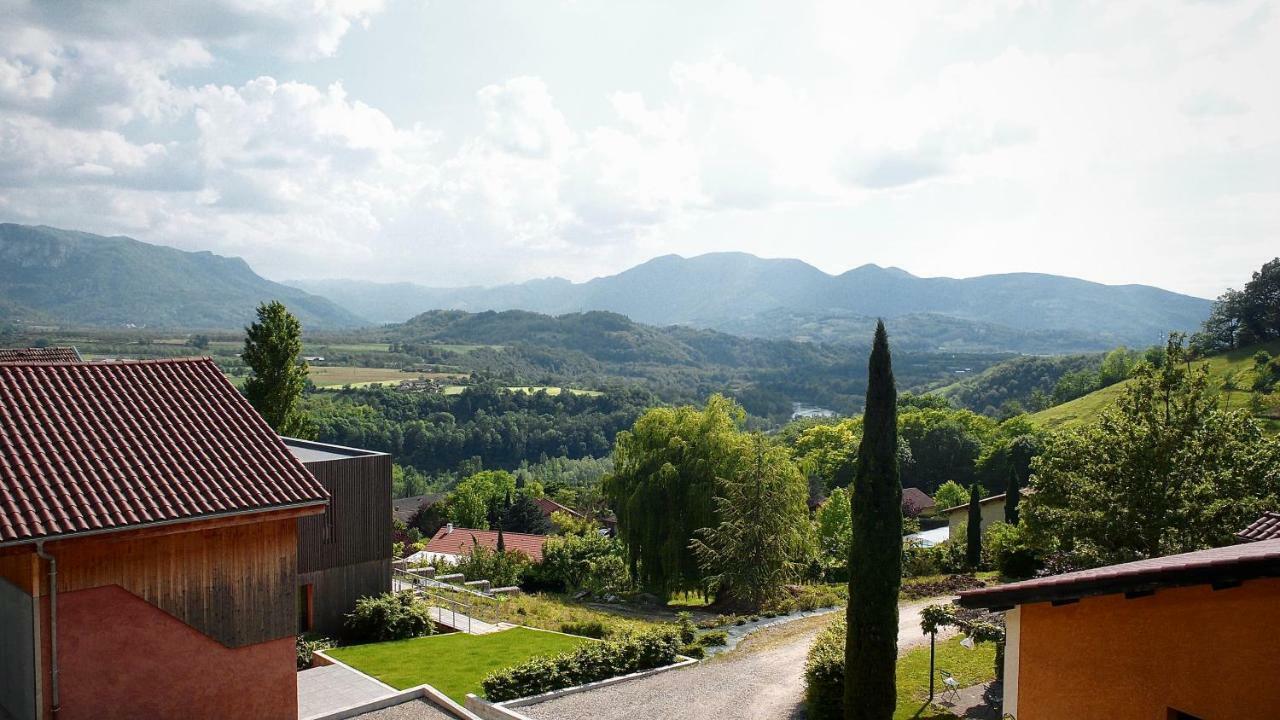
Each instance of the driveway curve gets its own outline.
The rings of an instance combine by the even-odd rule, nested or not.
[[[783,720],[803,717],[804,667],[807,651],[814,638],[834,615],[807,618],[757,632],[735,651],[685,669],[675,670],[519,708],[520,712],[535,720],[684,720],[690,718],[714,718],[718,720]],[[945,601],[937,598],[900,606],[899,652],[928,641],[920,630],[920,612],[925,606]]]

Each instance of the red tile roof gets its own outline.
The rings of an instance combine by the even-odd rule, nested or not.
[[[439,553],[453,555],[468,555],[475,544],[497,551],[497,531],[453,527],[445,526],[440,529],[427,544],[426,551],[430,553]],[[521,552],[535,562],[541,562],[543,544],[550,536],[530,534],[503,532],[505,550]]]
[[[1244,541],[1253,542],[1264,540],[1280,539],[1280,512],[1274,512],[1268,511],[1242,531],[1235,536]]]
[[[923,491],[915,487],[907,487],[902,489],[902,502],[904,509],[909,505],[917,511],[923,511],[935,507],[935,501]]]
[[[0,362],[81,362],[82,358],[74,347],[33,347],[29,348],[0,348]]]
[[[585,516],[580,512],[545,497],[534,498],[535,505],[536,503],[545,517],[550,518],[553,513],[558,512],[564,512],[577,518],[584,518]]]
[[[1240,581],[1260,577],[1280,577],[1280,539],[1235,545],[1132,562],[968,591],[960,592],[960,604],[965,607],[1008,607],[1025,603],[1077,599],[1081,597],[1171,586]]]
[[[208,357],[111,363],[0,364],[0,545],[89,531],[105,532],[143,525],[301,505],[322,506],[328,495]]]

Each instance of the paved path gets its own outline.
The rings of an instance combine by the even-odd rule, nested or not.
[[[395,693],[394,689],[344,666],[335,664],[308,669],[297,673],[298,717],[304,719],[359,705]]]
[[[756,632],[740,651],[698,665],[520,708],[521,712],[536,720],[682,720],[695,717],[722,720],[781,720],[803,717],[803,670],[808,648],[819,631],[826,625],[827,618],[808,618]],[[944,601],[938,598],[904,605],[900,608],[899,651],[928,641],[920,630],[920,612],[925,606]]]
[[[511,625],[504,623],[497,625],[485,622],[475,618],[470,618],[465,614],[431,605],[428,609],[432,618],[436,623],[453,629],[457,631],[474,635],[483,635],[510,628]]]

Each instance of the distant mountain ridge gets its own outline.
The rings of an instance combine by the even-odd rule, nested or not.
[[[123,237],[109,237],[48,227],[0,223],[0,318],[88,326],[136,326],[190,328],[238,328],[251,320],[258,302],[279,299],[308,327],[339,328],[364,325],[368,322],[324,298],[260,277],[239,257],[221,257],[209,252],[189,252]]]
[[[877,317],[902,319],[897,330],[914,336],[920,328],[948,318],[971,326],[959,347],[1036,352],[1063,352],[1102,349],[1119,344],[1142,346],[1158,343],[1165,332],[1194,330],[1208,314],[1212,302],[1144,285],[1108,285],[1067,277],[1034,273],[999,274],[963,279],[917,277],[901,269],[864,265],[835,276],[795,259],[764,259],[744,253],[714,253],[688,258],[675,255],[661,256],[618,274],[577,283],[557,278],[491,287],[431,288],[405,283],[390,285],[346,280],[294,281],[295,285],[320,293],[364,316],[382,322],[400,322],[428,309],[497,310],[519,309],[554,315],[595,310],[615,312],[647,324],[684,324],[757,337],[843,341],[847,332],[866,330]],[[947,349],[944,337],[934,347]],[[988,342],[982,336],[1001,336]]]

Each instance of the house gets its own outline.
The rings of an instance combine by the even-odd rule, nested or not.
[[[904,514],[914,517],[920,515],[927,514],[935,508],[936,503],[930,496],[920,489],[915,487],[904,487],[902,490],[902,507]]]
[[[298,631],[334,635],[341,629],[345,617],[362,597],[381,595],[390,591],[392,574],[391,457],[383,453],[290,438],[282,438],[286,447],[310,472],[328,493],[331,500],[322,515],[303,518],[298,523]]]
[[[0,365],[0,629],[0,716],[20,719],[297,717],[295,648],[299,520],[324,513],[328,494],[208,358],[93,363],[37,362]]]
[[[1116,720],[1250,718],[1276,717],[1280,702],[1280,646],[1272,632],[1280,605],[1280,537],[962,592],[958,603],[964,607],[1007,611],[1002,711],[1022,720],[1058,720],[1104,717]]]
[[[949,528],[946,526],[939,527],[910,534],[905,537],[906,541],[914,543],[918,546],[928,548],[941,544],[949,539]]]
[[[425,552],[425,560],[429,562],[447,561],[456,562],[468,555],[476,545],[496,551],[498,535],[497,531],[461,528],[449,524],[438,530],[428,543]],[[505,550],[524,553],[534,563],[542,562],[543,554],[543,545],[550,536],[530,534],[503,532]]]
[[[392,516],[393,520],[408,524],[421,507],[433,505],[443,499],[444,494],[434,493],[396,499],[392,500]]]
[[[965,534],[968,523],[969,504],[967,503],[944,509],[941,513],[947,517],[950,540],[961,542],[965,541]],[[984,533],[991,523],[1004,521],[1004,506],[1006,494],[1002,493],[980,499],[981,519],[981,528]],[[1023,494],[1028,494],[1030,490],[1024,489]]]
[[[0,362],[82,362],[82,358],[75,347],[32,347],[28,348],[0,348]]]
[[[538,507],[542,515],[549,520],[555,512],[562,512],[567,514],[576,519],[580,520],[587,518],[584,514],[546,497],[539,497],[534,499],[534,502]]]

